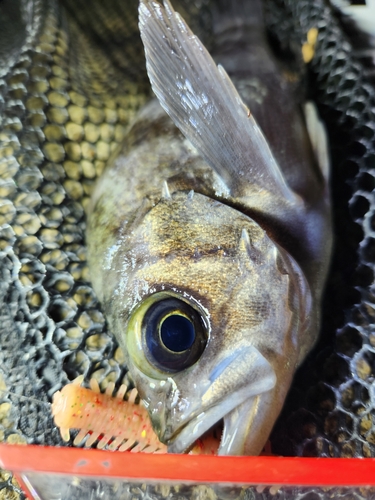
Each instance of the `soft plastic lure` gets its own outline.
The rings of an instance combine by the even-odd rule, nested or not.
[[[79,445],[87,438],[84,445],[89,448],[98,440],[97,448],[102,449],[107,446],[108,450],[154,453],[167,453],[167,446],[160,442],[152,428],[148,414],[144,406],[135,402],[138,393],[136,389],[128,391],[127,385],[121,385],[114,398],[113,393],[115,384],[110,382],[104,394],[100,392],[99,384],[96,379],[90,379],[90,389],[81,386],[84,377],[78,377],[74,382],[67,385],[60,391],[56,392],[53,397],[52,412],[56,426],[60,428],[61,437],[66,441],[70,441],[70,429],[80,429],[72,444]],[[217,454],[220,440],[213,433],[202,439],[198,440],[190,453],[195,454]]]

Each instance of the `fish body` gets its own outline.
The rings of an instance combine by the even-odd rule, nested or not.
[[[140,1],[140,31],[145,48],[148,74],[158,100],[153,100],[139,112],[121,148],[108,165],[95,190],[89,207],[87,241],[92,281],[111,328],[124,351],[127,365],[159,437],[173,452],[187,451],[204,432],[223,418],[224,428],[219,454],[259,454],[278,415],[296,369],[315,342],[319,329],[319,307],[331,249],[330,213],[326,171],[316,164],[292,79],[274,57],[266,39],[260,2],[250,2],[244,7],[228,3],[229,15],[223,17],[218,8],[214,56],[229,72],[216,65],[207,51],[168,2]],[[242,100],[230,78],[242,89]]]

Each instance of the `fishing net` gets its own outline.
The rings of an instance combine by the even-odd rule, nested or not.
[[[110,156],[124,137],[126,126],[149,95],[143,60],[143,51],[137,31],[137,1],[108,1],[104,12],[101,2],[36,0],[25,2],[2,2],[11,19],[19,19],[21,35],[15,38],[6,32],[11,48],[0,64],[0,387],[0,437],[1,441],[65,446],[53,424],[48,406],[55,391],[81,374],[98,379],[103,390],[111,380],[119,384],[128,378],[122,352],[109,332],[91,284],[86,261],[84,208],[89,201],[94,184]],[[300,370],[272,437],[273,450],[276,454],[307,456],[375,456],[374,394],[375,353],[373,268],[375,259],[374,178],[374,93],[367,70],[356,57],[340,25],[327,5],[320,1],[266,0],[267,18],[271,39],[292,57],[306,40],[309,28],[318,27],[319,34],[314,57],[307,70],[310,97],[316,102],[327,125],[331,146],[335,233],[335,249],[331,273],[323,306],[323,324],[321,341]],[[252,488],[242,493],[244,499],[262,498],[316,500],[329,497],[329,491],[282,489],[272,495],[268,490],[261,493]],[[208,4],[181,2],[180,7],[195,31],[209,33],[210,21]],[[210,498],[206,490],[155,491],[149,486],[147,498]],[[21,497],[10,476],[3,475],[0,482],[0,498]],[[145,489],[132,493],[132,498],[144,498]],[[350,498],[362,498],[367,494],[357,490]],[[336,498],[348,498],[347,493],[336,491]]]

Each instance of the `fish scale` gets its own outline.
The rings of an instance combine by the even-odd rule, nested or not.
[[[108,333],[89,280],[83,238],[85,227],[83,206],[87,203],[96,176],[100,173],[109,154],[122,139],[126,125],[147,97],[148,90],[137,70],[130,73],[131,77],[124,76],[128,68],[144,67],[143,58],[139,53],[120,63],[121,53],[116,53],[116,64],[110,64],[91,40],[93,33],[86,33],[79,21],[87,7],[82,1],[73,20],[72,3],[65,2],[69,15],[54,1],[34,1],[34,24],[22,49],[16,56],[16,62],[1,71],[0,194],[0,242],[2,279],[0,283],[1,325],[1,371],[8,389],[47,402],[55,389],[81,373],[94,373],[101,380],[120,379],[124,374],[121,367],[122,355]],[[340,178],[340,165],[347,170],[359,168],[357,176],[350,181],[355,192],[350,204],[354,218],[363,228],[358,274],[363,302],[347,309],[344,326],[342,311],[338,313],[342,323],[337,332],[337,352],[325,357],[327,362],[322,374],[309,374],[309,385],[317,379],[308,399],[300,399],[300,408],[287,406],[279,424],[293,444],[293,450],[284,446],[283,453],[312,454],[358,455],[374,456],[370,401],[372,366],[374,353],[373,308],[371,269],[373,265],[373,200],[365,182],[374,167],[374,152],[370,134],[374,129],[373,108],[375,95],[363,79],[361,66],[351,58],[350,49],[328,8],[320,2],[269,1],[274,19],[269,18],[271,30],[284,40],[290,39],[290,24],[302,43],[310,26],[318,26],[321,32],[311,70],[313,81],[319,83],[314,96],[328,125],[334,150],[340,154],[334,161],[334,178]],[[24,440],[31,443],[62,444],[43,406],[34,401],[21,404],[10,396],[1,400],[13,404],[1,414],[1,438],[13,442]],[[355,242],[353,254],[360,239],[354,226],[344,227],[348,212],[339,199],[336,219],[341,220],[340,242],[345,242],[348,234]],[[272,498],[324,498],[322,490],[303,491],[283,489]],[[316,434],[308,437],[295,429],[296,423],[302,426],[306,411],[316,425]],[[149,487],[150,498],[172,498],[173,490],[162,492]],[[354,145],[339,151],[340,132],[351,138]],[[257,493],[252,489],[244,495],[248,498],[267,498],[267,493]],[[341,426],[348,436],[343,443],[337,442],[337,429]],[[336,381],[332,382],[332,365],[341,367]],[[342,414],[352,416],[355,422],[351,430]],[[197,497],[197,492],[186,491],[187,497]],[[283,446],[285,442],[275,438],[275,446]],[[327,336],[331,343],[332,331],[326,326]],[[338,413],[342,421],[336,424],[333,417]],[[336,309],[349,300],[344,296]],[[325,319],[324,325],[332,326],[332,320]],[[108,77],[103,76],[103,68],[109,69]],[[305,365],[310,368],[317,357]],[[71,49],[76,42],[81,50]],[[345,56],[335,50],[338,45]],[[351,90],[347,96],[341,89]]]

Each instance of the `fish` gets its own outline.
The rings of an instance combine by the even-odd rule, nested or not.
[[[329,264],[332,240],[327,149],[324,128],[311,103],[306,105],[306,121],[296,83],[298,73],[290,74],[278,59],[267,42],[261,2],[218,3],[214,28],[214,47],[211,55],[168,1],[140,0],[139,27],[145,50],[147,72],[155,97],[139,111],[120,148],[107,165],[96,186],[88,208],[87,245],[92,282],[110,328],[122,348],[126,364],[160,441],[168,445],[168,452],[186,453],[207,430],[223,423],[219,455],[255,455],[261,452],[277,419],[296,370],[317,340],[320,321],[320,303]]]

